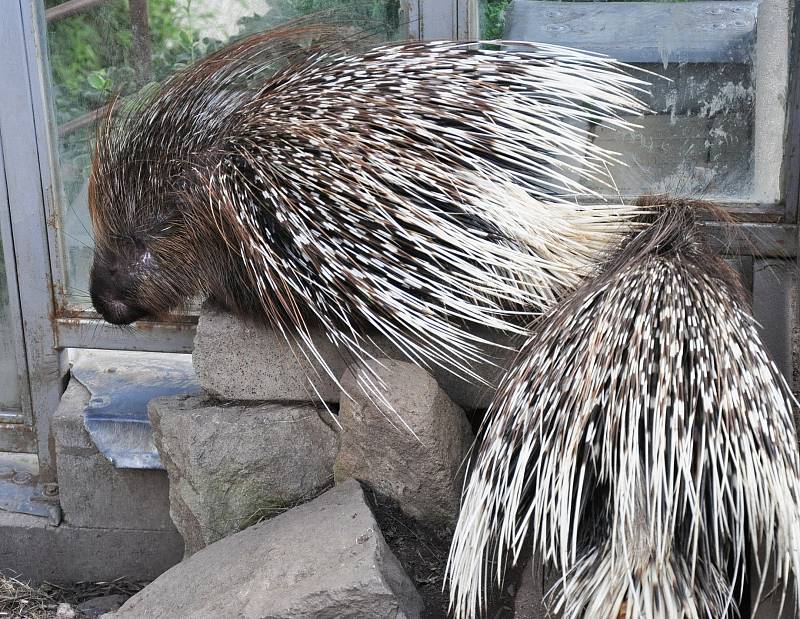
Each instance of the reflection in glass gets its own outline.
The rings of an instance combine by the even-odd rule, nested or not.
[[[633,133],[614,132],[600,127],[587,127],[599,144],[621,154],[626,166],[613,169],[618,193],[625,196],[651,192],[664,192],[734,201],[777,202],[780,198],[778,173],[782,154],[783,109],[782,99],[786,84],[788,38],[786,33],[785,0],[764,0],[760,3],[698,2],[535,2],[528,0],[481,0],[482,36],[551,43],[603,53],[632,65],[639,76],[652,84],[642,97],[655,113],[637,121],[642,127]],[[615,193],[614,189],[595,187],[607,195]]]
[[[0,415],[13,411],[19,411],[20,407],[19,391],[12,318],[9,309],[9,296],[3,254],[2,239],[0,239]]]

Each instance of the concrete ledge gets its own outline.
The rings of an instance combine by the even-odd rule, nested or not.
[[[105,581],[123,577],[133,580],[152,580],[182,559],[183,543],[177,532],[73,527],[65,524],[58,527],[49,526],[44,518],[0,511],[0,572],[34,583],[45,581],[56,583],[87,581]]]
[[[168,484],[167,473],[162,470],[141,470],[117,469],[97,450],[84,426],[84,410],[89,399],[89,392],[77,381],[72,378],[53,418],[61,506],[66,524],[77,527],[151,531],[162,531],[178,537],[169,515]]]

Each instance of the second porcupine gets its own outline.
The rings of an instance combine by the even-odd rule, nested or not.
[[[785,605],[800,613],[800,462],[793,413],[799,405],[761,339],[737,274],[710,247],[707,230],[697,220],[702,215],[728,219],[716,206],[662,197],[642,198],[651,209],[646,227],[630,236],[595,276],[537,321],[500,385],[483,423],[447,564],[452,608],[457,619],[479,617],[508,566],[519,559],[529,535],[535,552],[552,571],[553,584],[544,597],[548,612],[565,619],[692,619],[754,616],[758,604],[782,586]],[[755,584],[747,608],[739,607],[746,579]]]
[[[96,244],[90,291],[94,305],[107,321],[120,324],[165,314],[190,297],[207,296],[239,315],[270,323],[305,355],[328,369],[314,349],[309,324],[316,321],[341,351],[357,362],[369,358],[370,332],[380,333],[410,360],[424,366],[439,365],[463,377],[477,379],[472,363],[484,359],[483,343],[464,327],[470,324],[521,334],[524,314],[539,312],[578,284],[609,245],[615,243],[638,209],[620,204],[577,205],[560,195],[590,193],[576,177],[602,181],[615,156],[592,143],[584,126],[591,122],[627,130],[626,116],[644,111],[632,92],[641,85],[608,59],[552,46],[519,43],[519,49],[486,49],[471,43],[398,43],[357,55],[311,46],[300,59],[296,42],[314,35],[314,27],[287,26],[237,42],[173,77],[137,106],[121,106],[100,132],[90,182],[90,209]]]

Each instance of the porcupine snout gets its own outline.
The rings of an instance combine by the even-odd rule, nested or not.
[[[146,276],[147,270],[151,268],[152,258],[147,250],[133,240],[118,242],[113,249],[96,250],[90,276],[90,296],[94,307],[107,322],[118,325],[129,324],[147,316],[147,311],[135,302],[139,280]]]

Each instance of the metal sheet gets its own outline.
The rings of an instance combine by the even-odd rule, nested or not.
[[[39,481],[38,460],[35,454],[12,454],[0,453],[0,510],[37,516],[48,518],[51,524],[56,525],[60,523],[61,513],[55,498],[46,496],[46,489]]]
[[[160,458],[154,444],[152,431],[147,412],[147,404],[153,398],[184,393],[197,394],[201,389],[195,378],[190,356],[152,353],[92,351],[75,351],[72,374],[92,395],[84,413],[84,425],[96,447],[116,468],[147,469],[163,469]]]

